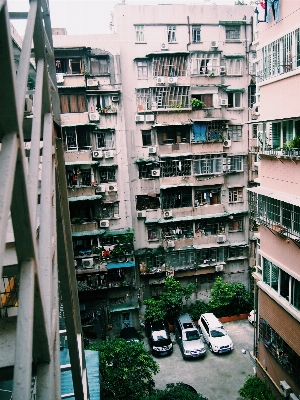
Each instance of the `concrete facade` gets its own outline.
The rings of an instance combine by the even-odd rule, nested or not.
[[[299,371],[300,361],[299,335],[300,331],[300,269],[299,258],[300,226],[299,222],[300,208],[299,150],[297,145],[300,135],[300,115],[297,100],[299,96],[299,8],[297,2],[281,0],[279,4],[279,21],[275,22],[272,15],[269,23],[260,22],[256,26],[258,33],[256,45],[257,55],[257,108],[258,120],[253,126],[258,138],[260,149],[258,167],[258,187],[249,190],[249,199],[250,215],[259,225],[256,272],[252,275],[256,278],[257,310],[256,338],[254,351],[260,376],[271,383],[276,394],[286,398],[298,398],[300,391]]]

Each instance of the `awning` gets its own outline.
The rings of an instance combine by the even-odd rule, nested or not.
[[[230,211],[230,215],[241,214],[247,214],[248,212],[248,210],[233,210],[235,211]]]
[[[104,237],[108,237],[113,236],[121,235],[130,233],[133,234],[133,230],[129,230],[121,229],[123,230],[119,230],[107,231],[104,236]]]
[[[100,162],[98,166],[99,168],[104,167],[102,168],[109,167],[118,167],[118,164],[100,164]]]
[[[160,153],[159,158],[165,158],[178,157],[182,157],[193,156],[193,154],[191,153],[170,153],[166,154],[161,154]]]
[[[292,195],[288,194],[268,188],[265,188],[261,186],[257,187],[255,187],[250,189],[246,189],[250,192],[257,193],[257,194],[272,198],[295,206],[299,206],[300,208],[300,196]]]
[[[231,88],[228,87],[223,89],[225,92],[241,92],[241,93],[245,91],[245,88]]]
[[[109,306],[109,310],[111,313],[116,312],[120,312],[128,310],[137,309],[139,308],[139,304],[137,303],[122,303],[124,304],[111,305]]]
[[[219,25],[241,25],[246,24],[246,20],[220,20],[219,23]]]
[[[233,55],[226,54],[228,55],[224,54],[224,56],[223,54],[224,58],[232,59],[239,58],[245,58],[245,56],[241,54],[231,54]]]
[[[102,229],[98,229],[100,230],[93,230],[78,232],[72,232],[72,237],[90,236],[101,235],[106,231]]]
[[[57,86],[58,89],[76,89],[80,88],[84,89],[87,87],[84,85],[79,85],[75,86]]]
[[[67,161],[69,162],[65,162],[65,166],[82,165],[94,165],[100,163],[97,161]]]
[[[186,51],[177,51],[161,50],[163,51],[153,52],[146,54],[146,57],[160,55],[177,55],[175,54],[181,55],[179,54],[184,54],[188,55],[190,53]]]
[[[68,124],[64,124],[63,121],[61,126],[62,128],[69,127],[84,126],[94,126],[97,124],[95,123],[84,123]]]
[[[186,121],[178,122],[180,121],[175,121],[171,123],[159,123],[151,125],[154,127],[159,127],[174,126],[191,125],[191,122],[190,121]]]
[[[135,266],[135,262],[131,261],[127,262],[123,262],[113,263],[107,263],[107,268],[108,270],[112,269],[116,269],[125,268],[133,267]]]
[[[168,189],[168,188],[185,187],[193,187],[194,185],[194,183],[182,183],[182,184],[166,185],[161,185],[160,188],[162,190]]]
[[[154,158],[140,158],[136,160],[135,163],[139,163],[150,162],[156,162],[158,161]]]
[[[79,201],[90,200],[97,200],[102,198],[104,196],[100,195],[94,195],[90,196],[80,196],[72,197],[68,197],[68,201],[71,202]]]
[[[248,247],[248,245],[246,241],[242,241],[240,242],[234,242],[229,244],[229,247]]]

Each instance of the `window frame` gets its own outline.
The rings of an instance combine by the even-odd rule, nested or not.
[[[238,108],[238,109],[242,108],[242,104],[243,97],[242,95],[243,93],[239,91],[235,91],[237,92],[229,92],[227,93],[228,99],[228,108]]]
[[[228,132],[227,130],[228,135],[228,139],[230,139],[234,141],[241,141],[243,138],[243,125],[229,125],[228,128]]]
[[[201,26],[192,26],[192,43],[200,43],[201,41]]]
[[[137,68],[137,78],[140,79],[148,79],[148,62],[144,60],[138,60],[136,64]],[[139,65],[140,64],[142,65]]]
[[[229,188],[228,195],[229,195],[228,200],[229,203],[234,203],[243,202],[244,200],[244,198],[243,187],[235,187],[233,188]]]
[[[145,36],[144,25],[138,24],[140,25],[135,25],[135,42],[138,43],[145,43]]]
[[[237,24],[227,25],[225,27],[225,34],[226,42],[229,41],[240,41],[241,39],[241,25]],[[236,36],[238,37],[235,37]]]
[[[167,25],[167,33],[168,43],[177,43],[176,36],[176,25]]]

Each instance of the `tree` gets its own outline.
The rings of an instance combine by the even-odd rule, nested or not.
[[[148,319],[154,321],[161,321],[165,319],[166,313],[166,309],[163,301],[164,300],[151,298],[143,301],[144,305],[146,305],[145,315],[144,316],[146,321]]]
[[[261,381],[258,377],[250,375],[247,376],[244,386],[238,391],[239,395],[246,400],[276,400],[271,391],[266,385],[265,383]]]
[[[154,374],[158,373],[159,369],[158,365],[148,353],[142,343],[138,342],[127,342],[123,339],[118,338],[108,342],[102,341],[88,347],[91,350],[99,350],[99,365],[101,376],[101,394],[105,399],[132,400],[139,400],[145,396],[149,395],[153,392],[155,385],[153,378]]]
[[[167,384],[165,390],[157,390],[151,395],[141,400],[208,400],[206,398],[191,389],[193,389],[190,386],[180,382],[178,383],[173,383]]]

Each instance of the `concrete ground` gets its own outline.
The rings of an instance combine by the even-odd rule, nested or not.
[[[175,334],[171,334],[173,343],[173,354],[167,357],[155,358],[160,367],[160,371],[154,378],[157,389],[164,389],[167,383],[183,382],[192,386],[201,394],[211,400],[236,400],[241,399],[237,392],[243,385],[248,374],[253,374],[253,365],[250,359],[249,352],[253,350],[253,328],[246,318],[246,320],[232,322],[224,324],[226,330],[233,340],[234,348],[233,352],[226,354],[215,354],[211,353],[205,344],[207,351],[205,357],[195,360],[183,360],[181,352],[174,335]],[[148,341],[144,339],[145,347],[149,349]],[[242,352],[246,350],[245,354]]]

